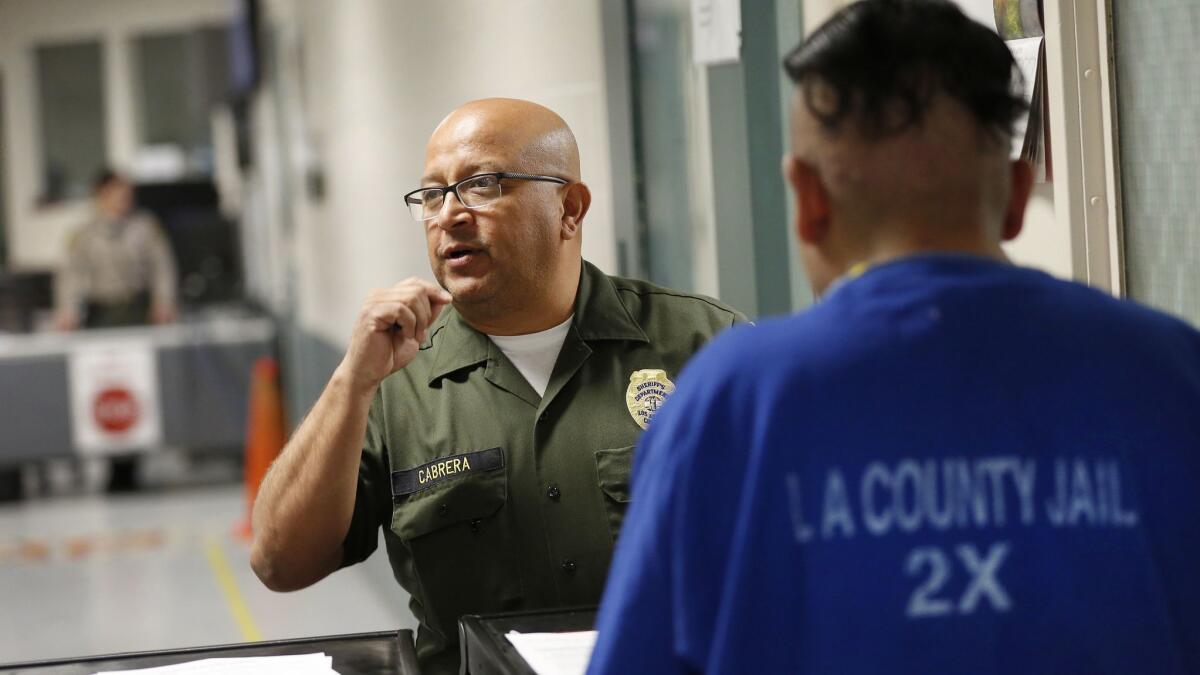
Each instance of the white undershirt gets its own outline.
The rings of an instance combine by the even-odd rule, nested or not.
[[[544,395],[556,361],[570,327],[573,315],[564,322],[547,330],[531,334],[511,336],[487,335],[514,365],[540,397]]]

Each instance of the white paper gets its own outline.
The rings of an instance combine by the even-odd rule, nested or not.
[[[725,63],[736,63],[740,58],[741,35],[741,21],[739,0],[691,0],[691,13],[693,60],[698,65],[713,65]]]
[[[99,672],[95,675],[337,675],[332,666],[332,658],[322,653],[264,657],[216,658],[193,661],[179,664],[143,669]]]
[[[1008,46],[1025,81],[1025,96],[1027,101],[1031,100],[1037,75],[1040,49],[1044,38],[1040,37],[1034,37],[1007,41],[1005,44]]]
[[[69,372],[71,393],[72,426],[75,445],[80,454],[95,455],[132,449],[153,449],[161,446],[162,432],[156,363],[154,347],[149,341],[133,337],[119,340],[83,343],[75,347],[69,355]]]
[[[540,675],[584,675],[596,640],[597,631],[591,631],[556,633],[520,633],[512,631],[505,636],[534,672]]]
[[[1024,98],[1027,104],[1033,104],[1035,87],[1039,68],[1039,55],[1044,38],[1038,37],[1006,41],[1024,80]],[[1026,131],[1029,119],[1027,115],[1021,117],[1015,125],[1011,155],[1013,159],[1020,158],[1026,137]],[[1031,110],[1031,114],[1036,114],[1040,116],[1040,111]]]

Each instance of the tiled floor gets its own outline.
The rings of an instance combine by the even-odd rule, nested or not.
[[[416,623],[407,607],[408,598],[393,579],[382,548],[364,564],[342,570],[307,590],[281,595],[265,589],[249,569],[249,545],[233,533],[244,512],[241,487],[229,486],[144,495],[42,499],[0,506],[0,663],[96,654],[414,627]]]

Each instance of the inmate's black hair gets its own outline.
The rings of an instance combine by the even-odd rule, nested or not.
[[[1022,79],[1008,48],[996,33],[966,17],[958,7],[945,0],[863,0],[842,9],[785,57],[784,69],[799,88],[806,106],[828,131],[837,131],[848,120],[867,138],[878,139],[902,132],[921,122],[934,96],[941,92],[963,104],[984,129],[1002,141],[1011,138],[1014,123],[1028,107],[1020,94]],[[818,101],[812,85],[819,81],[833,97]]]
[[[112,183],[121,180],[125,180],[124,176],[111,167],[103,167],[96,172],[93,179],[92,186],[93,194],[98,193]]]

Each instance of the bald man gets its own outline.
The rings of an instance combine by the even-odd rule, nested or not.
[[[713,300],[606,275],[581,258],[581,238],[592,195],[581,179],[576,139],[558,114],[527,101],[492,99],[468,103],[437,126],[428,143],[421,186],[404,197],[415,221],[424,227],[435,283],[413,278],[369,295],[354,328],[349,347],[326,389],[263,482],[254,508],[252,565],[267,587],[282,591],[302,588],[373,553],[381,525],[395,577],[409,593],[419,626],[417,648],[426,673],[458,672],[457,621],[462,614],[597,604],[626,504],[632,446],[666,397],[682,364],[713,335],[745,317]]]
[[[1000,37],[942,0],[866,0],[841,10],[786,58],[786,68],[797,87],[791,110],[793,148],[783,166],[796,200],[795,228],[810,281],[823,300],[806,313],[726,333],[698,355],[639,446],[631,506],[599,616],[592,673],[1200,673],[1200,342],[1200,334],[1174,318],[1005,261],[1000,242],[1018,235],[1031,183],[1029,166],[1009,161],[1011,129],[1024,103],[1014,96],[1014,61]]]

